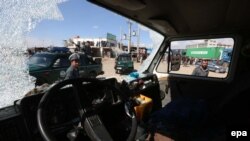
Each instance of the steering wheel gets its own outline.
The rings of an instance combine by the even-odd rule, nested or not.
[[[97,79],[91,78],[79,78],[77,79],[71,79],[60,82],[56,84],[47,91],[42,97],[38,106],[37,115],[38,127],[41,134],[44,140],[49,141],[56,141],[55,137],[52,133],[46,125],[45,127],[45,110],[48,105],[48,101],[54,96],[55,96],[60,89],[61,88],[67,85],[72,85],[73,89],[73,93],[75,98],[75,101],[79,116],[81,120],[81,125],[85,130],[87,134],[92,141],[113,141],[113,140],[110,134],[104,125],[96,110],[92,109],[94,111],[90,112],[86,112],[86,108],[82,106],[81,101],[80,103],[78,88],[81,86],[83,86],[83,82],[92,83],[97,85],[98,86],[103,86],[117,92],[117,94],[120,94],[122,98],[122,91],[115,87],[111,85],[105,83]],[[126,114],[131,118],[131,129],[129,134],[126,140],[130,141],[134,140],[137,128],[137,121],[135,116],[135,112],[133,106],[131,106],[130,102],[126,99],[127,98],[123,99]]]

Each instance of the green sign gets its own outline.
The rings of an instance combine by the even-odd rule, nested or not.
[[[222,53],[223,48],[219,47],[214,47],[212,48],[189,48],[188,47],[186,56],[190,57],[199,58],[204,58],[215,59],[219,59]]]
[[[108,33],[107,34],[107,40],[111,40],[116,41],[116,36],[112,34]]]

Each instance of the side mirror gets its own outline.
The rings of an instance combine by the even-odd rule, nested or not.
[[[173,52],[170,59],[171,66],[170,64],[171,68],[170,67],[171,71],[178,71],[180,69],[181,63],[181,56],[179,54],[175,55],[173,55]]]

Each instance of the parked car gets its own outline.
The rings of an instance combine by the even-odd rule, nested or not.
[[[208,67],[209,71],[215,72],[218,73],[223,73],[227,72],[227,68],[217,64],[216,63],[215,61],[209,61],[208,63]],[[195,64],[196,67],[200,66],[201,64],[200,60],[199,62],[198,60]]]
[[[35,77],[36,79],[36,85],[40,85],[44,83],[49,83],[49,84],[53,83],[58,80],[63,80],[66,74],[66,69],[70,66],[70,62],[68,58],[70,55],[70,53],[56,53],[45,52],[41,53],[37,53],[35,54],[30,58],[28,63],[29,67],[29,71],[30,75]],[[93,60],[92,58],[80,53],[80,61],[79,72],[81,77],[96,77],[96,76],[104,73],[102,69],[102,63],[98,63]]]
[[[134,66],[133,61],[131,55],[126,53],[123,53],[119,55],[118,56],[115,61],[115,66],[114,68],[117,74],[118,73],[130,72],[134,70]]]

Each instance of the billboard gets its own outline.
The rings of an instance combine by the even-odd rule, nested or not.
[[[116,36],[110,33],[107,33],[107,40],[117,41],[116,40]]]
[[[221,54],[223,50],[223,48],[221,47],[215,47],[213,48],[189,48],[188,47],[186,56],[190,57],[199,58],[215,59],[219,59]]]

